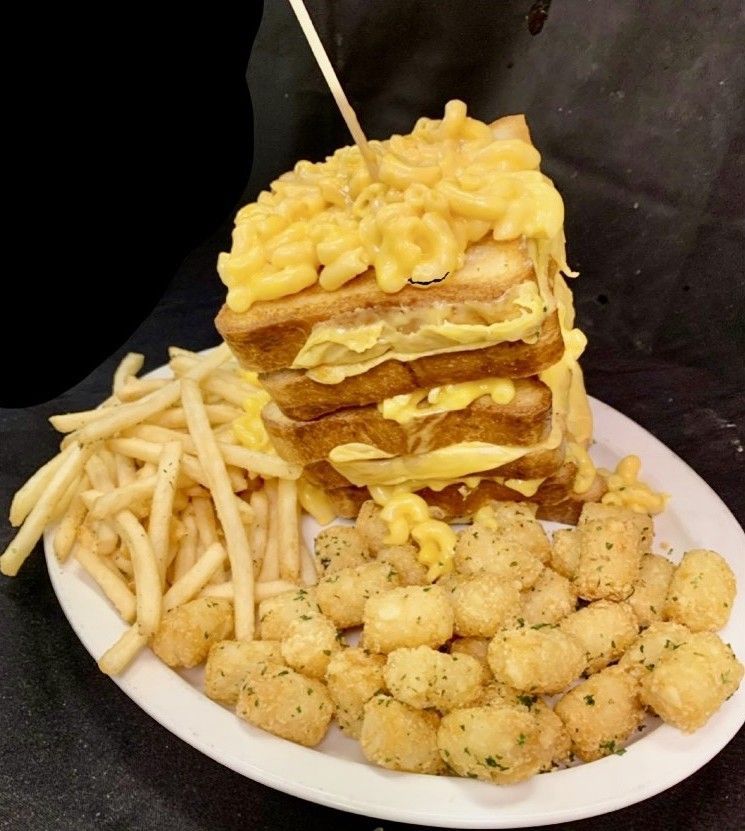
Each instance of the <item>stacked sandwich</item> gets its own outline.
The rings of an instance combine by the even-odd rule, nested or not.
[[[523,117],[514,115],[488,125],[467,116],[464,104],[450,101],[441,120],[420,119],[411,134],[371,143],[377,164],[370,171],[356,147],[344,148],[321,164],[302,162],[237,215],[232,252],[221,255],[217,268],[228,288],[227,302],[216,319],[218,328],[243,368],[254,371],[270,397],[260,416],[275,449],[285,460],[303,465],[307,482],[326,492],[339,516],[353,517],[371,496],[381,506],[400,494],[418,494],[439,520],[466,519],[491,500],[532,501],[543,518],[575,523],[585,501],[598,501],[607,487],[587,455],[593,427],[578,361],[586,340],[574,324],[572,297],[562,274],[573,276],[564,262],[563,204],[551,181],[543,175]]]

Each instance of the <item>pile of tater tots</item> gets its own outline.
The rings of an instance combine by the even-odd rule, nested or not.
[[[232,603],[227,599],[201,597],[166,615],[152,647],[170,666],[193,666],[206,660],[205,689],[209,697],[233,708],[243,720],[279,736],[310,747],[322,741],[334,716],[344,734],[359,740],[366,759],[388,769],[430,774],[453,774],[507,785],[575,760],[589,761],[620,753],[650,712],[685,732],[699,729],[738,688],[744,667],[715,632],[727,623],[736,593],[735,577],[725,560],[712,550],[687,551],[679,564],[652,552],[653,524],[649,516],[602,504],[586,504],[577,527],[556,531],[550,541],[528,504],[495,503],[458,534],[453,571],[431,585],[412,545],[386,546],[387,527],[373,502],[366,502],[354,526],[333,526],[320,531],[314,544],[319,584],[286,592],[260,602],[257,641],[232,641]]]

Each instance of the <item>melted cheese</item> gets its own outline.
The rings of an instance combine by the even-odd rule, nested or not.
[[[509,310],[501,306],[490,309],[488,304],[467,304],[457,307],[439,304],[415,312],[410,309],[395,310],[372,321],[352,326],[316,324],[293,362],[292,368],[305,369],[309,378],[319,383],[336,384],[348,377],[364,373],[387,360],[406,362],[432,355],[480,349],[499,343],[520,341],[535,342],[547,313],[547,306],[534,282],[524,282],[509,292]],[[460,322],[465,318],[471,317],[471,322]],[[457,317],[457,322],[447,318]]]
[[[371,493],[376,501],[383,506],[380,517],[387,524],[388,534],[384,540],[387,545],[402,545],[413,539],[419,547],[418,560],[428,567],[428,578],[431,582],[453,569],[454,558],[455,534],[447,523],[431,518],[428,505],[421,497],[404,490],[386,490],[372,488]]]
[[[372,445],[353,443],[338,446],[329,453],[329,460],[335,469],[357,486],[374,485],[393,486],[413,481],[418,482],[434,480],[455,480],[480,472],[503,466],[539,449],[554,449],[560,444],[563,436],[563,430],[559,424],[551,432],[550,436],[540,444],[529,446],[498,445],[479,442],[462,442],[425,453],[400,456],[385,453]]]
[[[464,409],[483,396],[489,396],[494,403],[502,405],[510,404],[515,395],[515,383],[509,378],[493,378],[479,381],[451,384],[426,390],[419,390],[413,393],[399,395],[385,400],[378,405],[378,409],[384,418],[404,424],[418,418]]]
[[[624,507],[640,513],[655,514],[663,511],[669,498],[668,494],[653,491],[649,486],[638,478],[641,468],[641,462],[638,456],[630,455],[620,460],[614,473],[603,469],[598,471],[606,480],[608,491],[601,499],[604,504]]]
[[[236,215],[231,251],[219,254],[217,268],[228,290],[227,305],[238,314],[247,310],[252,304],[294,294],[318,282],[322,289],[332,292],[371,268],[382,292],[397,293],[411,280],[423,284],[441,279],[461,266],[468,245],[487,236],[500,241],[516,239],[552,240],[561,236],[564,214],[563,201],[550,180],[540,172],[540,153],[531,145],[527,128],[506,131],[505,121],[494,128],[468,116],[463,101],[448,101],[442,120],[419,119],[410,134],[368,143],[374,162],[369,167],[357,146],[342,148],[321,163],[298,162],[292,171],[284,174]]]
[[[275,452],[261,418],[260,413],[262,409],[270,400],[269,393],[258,387],[255,392],[244,400],[243,407],[245,414],[237,418],[232,425],[233,431],[237,439],[241,444],[250,449],[265,452]],[[251,380],[247,372],[243,378]]]
[[[297,481],[298,493],[298,498],[302,508],[322,525],[326,525],[336,518],[336,512],[327,494],[323,489],[312,484],[306,480],[304,476]]]
[[[587,492],[594,482],[596,475],[596,468],[586,449],[581,445],[576,442],[568,442],[566,452],[566,460],[574,463],[577,467],[577,471],[573,485],[573,492],[579,494]]]

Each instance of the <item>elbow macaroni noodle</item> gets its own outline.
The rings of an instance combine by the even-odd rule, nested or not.
[[[420,118],[411,133],[369,143],[378,163],[378,181],[373,181],[357,147],[344,147],[321,163],[302,161],[237,213],[231,253],[220,253],[217,270],[228,288],[227,305],[235,312],[247,311],[254,302],[270,300],[298,292],[318,282],[323,290],[333,291],[373,266],[379,287],[388,294],[400,291],[408,282],[427,283],[462,267],[466,247],[490,233],[495,240],[517,239],[554,240],[562,234],[564,205],[552,182],[539,171],[540,153],[526,140],[505,137],[481,121],[468,117],[463,101],[453,100],[446,105],[443,120]]]

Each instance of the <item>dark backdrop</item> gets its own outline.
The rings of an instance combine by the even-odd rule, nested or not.
[[[643,424],[701,473],[745,524],[745,424],[743,110],[745,21],[740,1],[704,2],[554,0],[542,34],[530,36],[525,19],[530,0],[397,0],[309,0],[308,6],[369,136],[408,130],[420,113],[437,117],[447,99],[459,95],[481,119],[525,110],[548,170],[565,197],[570,258],[583,274],[573,286],[590,345],[585,361],[590,391]],[[24,46],[13,78],[42,67],[7,135],[32,149],[29,162],[6,157],[25,177],[7,250],[24,261],[5,278],[3,403],[51,401],[24,409],[0,409],[0,506],[6,511],[12,492],[55,448],[46,417],[53,412],[92,406],[107,394],[113,367],[127,348],[146,352],[148,369],[162,362],[170,342],[199,349],[217,341],[211,320],[224,294],[213,269],[217,252],[227,244],[232,209],[301,157],[318,159],[349,138],[285,1],[268,0],[248,70],[249,101],[244,75],[259,4],[211,4],[190,12],[129,5],[88,34],[89,17],[69,7],[40,15],[13,34]],[[15,580],[0,579],[0,829],[162,829],[329,828],[391,831],[404,826],[334,813],[272,791],[221,768],[156,725],[99,672],[62,617],[38,551]],[[739,831],[745,811],[742,733],[704,769],[665,794],[605,818],[561,826],[566,831],[605,829]],[[11,325],[34,301],[30,340],[45,350],[42,364]],[[251,104],[254,112],[255,164],[248,186]],[[10,538],[2,526],[0,547]]]

